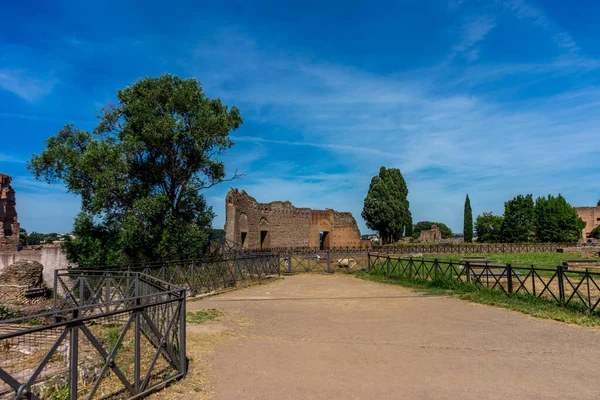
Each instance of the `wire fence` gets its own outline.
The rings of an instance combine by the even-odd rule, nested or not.
[[[278,253],[263,252],[259,253],[251,252],[233,252],[214,257],[209,257],[191,260],[161,261],[122,265],[107,265],[99,267],[94,267],[94,270],[134,271],[143,273],[156,278],[185,288],[190,296],[215,292],[259,281],[267,277],[280,274],[280,261]]]
[[[55,273],[55,309],[51,312],[15,319],[0,321],[0,397],[18,399],[46,399],[135,398],[140,397],[184,376],[187,370],[185,342],[185,289],[140,272],[126,271],[68,270]]]
[[[598,312],[600,308],[600,267],[597,260],[578,260],[571,265],[567,262],[556,266],[514,266],[510,264],[498,264],[483,260],[444,261],[425,259],[404,258],[394,255],[368,253],[367,272],[374,274],[379,274],[390,277],[427,280],[450,279],[478,286],[499,290],[508,295],[517,294],[525,294],[554,301],[562,305],[592,312]]]

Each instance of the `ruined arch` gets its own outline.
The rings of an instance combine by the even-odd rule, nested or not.
[[[262,249],[270,248],[271,244],[271,236],[269,228],[269,224],[267,218],[263,216],[260,218],[258,226],[259,232],[259,248]]]

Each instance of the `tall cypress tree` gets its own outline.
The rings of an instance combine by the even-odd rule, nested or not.
[[[391,243],[400,239],[405,231],[405,227],[412,222],[410,218],[409,203],[407,198],[408,190],[406,183],[399,169],[392,168],[388,169],[382,166],[378,175],[372,178],[367,195],[364,201],[364,207],[361,215],[365,220],[368,228],[375,230],[379,233],[383,243]]]
[[[463,229],[464,241],[466,243],[471,243],[473,239],[473,224],[472,211],[468,194],[467,193],[464,208],[464,231]]]

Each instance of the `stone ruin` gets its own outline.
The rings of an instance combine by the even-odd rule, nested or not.
[[[16,250],[20,240],[20,226],[17,220],[16,205],[15,191],[10,185],[12,180],[10,176],[5,174],[0,173],[0,250]]]
[[[426,242],[438,242],[442,240],[442,236],[440,230],[434,223],[429,230],[424,230],[420,232],[419,241]]]
[[[362,241],[360,231],[352,214],[348,212],[339,212],[332,209],[314,210],[307,208],[296,208],[288,201],[276,201],[269,203],[260,203],[244,191],[240,192],[236,189],[231,189],[226,198],[226,211],[225,238],[230,243],[234,243],[245,249],[264,249],[281,247],[325,249],[336,248],[370,248],[371,242],[366,240]]]
[[[45,299],[47,290],[43,277],[43,265],[38,262],[29,260],[22,260],[14,263],[5,268],[0,274],[0,301],[4,304],[12,304],[17,305],[34,304],[39,301]]]

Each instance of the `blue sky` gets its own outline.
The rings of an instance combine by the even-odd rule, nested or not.
[[[364,2],[320,1],[295,2],[197,1],[186,2],[45,2],[29,1],[7,2],[0,17],[0,171],[12,175],[17,193],[19,220],[27,230],[69,232],[80,202],[61,187],[34,181],[24,162],[44,148],[44,141],[67,122],[90,131],[95,125],[95,110],[115,99],[116,91],[140,78],[168,72],[200,80],[207,95],[239,107],[245,122],[233,135],[236,144],[226,157],[227,170],[245,173],[244,179],[211,189],[205,195],[217,214],[214,227],[224,225],[224,195],[231,186],[242,188],[261,201],[290,200],[297,206],[352,211],[363,233],[367,231],[360,214],[370,179],[382,165],[400,168],[407,181],[413,219],[442,221],[460,232],[465,193],[470,196],[475,216],[487,210],[501,215],[504,201],[521,192],[539,195],[562,193],[572,205],[594,205],[599,197],[600,63],[600,1],[460,1]]]

